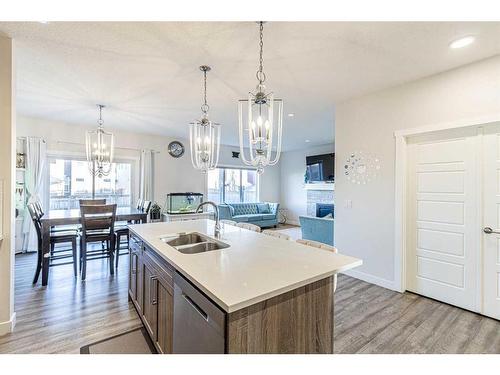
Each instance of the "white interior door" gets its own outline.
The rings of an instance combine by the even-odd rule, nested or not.
[[[478,295],[480,275],[478,268],[479,261],[481,224],[478,215],[479,198],[478,194],[479,178],[477,158],[477,130],[468,129],[415,137],[408,140],[408,169],[407,183],[408,187],[407,214],[407,289],[416,293],[474,311],[480,311],[480,299]]]
[[[483,223],[484,227],[491,228],[494,232],[490,233],[483,233],[483,254],[482,265],[483,273],[482,277],[483,289],[482,295],[483,299],[483,314],[484,314],[500,320],[500,234],[496,233],[500,231],[500,125],[485,126],[483,138],[483,206],[484,218]]]

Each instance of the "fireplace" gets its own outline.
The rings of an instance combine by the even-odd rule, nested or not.
[[[331,213],[333,217],[334,213],[334,204],[318,203],[316,205],[316,217],[323,217]]]

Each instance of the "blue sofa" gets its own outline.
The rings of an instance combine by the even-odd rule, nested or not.
[[[334,246],[334,218],[323,218],[304,216],[299,216],[300,226],[301,224],[302,238],[304,239],[317,241],[323,243]]]
[[[279,203],[265,203],[236,203],[222,204],[218,205],[220,219],[230,220],[238,222],[246,222],[257,225],[261,227],[272,227],[278,225],[278,215]]]

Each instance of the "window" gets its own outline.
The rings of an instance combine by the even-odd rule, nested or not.
[[[91,199],[93,191],[95,192],[95,198],[105,198],[108,203],[115,203],[120,207],[124,207],[131,206],[131,179],[132,167],[130,163],[113,163],[110,175],[103,178],[95,177],[95,182],[89,170],[87,162],[82,160],[66,159],[51,159],[49,162],[50,209],[73,209],[79,207],[79,199]]]
[[[258,187],[257,189],[258,180],[256,170],[231,168],[217,168],[208,172],[208,200],[214,201],[216,203],[221,203],[258,202]]]

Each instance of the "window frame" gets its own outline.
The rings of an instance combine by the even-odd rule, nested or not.
[[[86,161],[86,157],[79,153],[75,153],[67,152],[63,153],[57,152],[48,152],[45,160],[46,164],[45,169],[45,197],[43,197],[43,201],[45,207],[50,207],[50,165],[51,161],[59,159],[67,160],[82,161]],[[132,158],[122,157],[118,158],[114,157],[113,163],[130,164],[131,175],[130,178],[130,195],[131,205],[133,206],[135,201],[136,191],[136,178],[137,158]],[[93,190],[95,187],[94,183]]]
[[[221,192],[219,195],[220,200],[219,204],[225,203],[225,191],[226,171],[227,169],[238,170],[240,171],[239,176],[240,174],[240,190],[239,188],[240,201],[232,203],[246,203],[243,201],[244,197],[244,192],[241,185],[242,177],[242,171],[245,170],[254,171],[256,176],[256,202],[260,202],[260,176],[257,172],[256,168],[238,166],[230,165],[218,165],[216,169],[223,169],[223,177]],[[205,191],[205,195],[208,200],[208,189],[209,191],[208,182],[208,173],[206,174],[205,183],[206,188]]]

